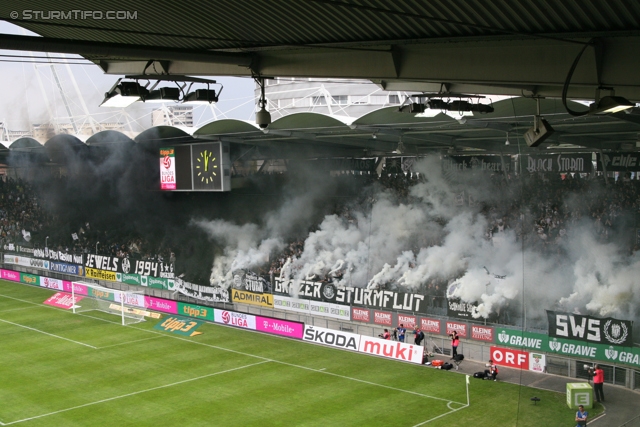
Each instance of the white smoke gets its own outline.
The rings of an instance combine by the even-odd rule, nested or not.
[[[521,234],[532,227],[534,218],[528,214],[526,199],[520,198],[513,186],[504,191],[476,175],[457,183],[443,176],[438,158],[430,157],[414,166],[426,179],[410,188],[409,202],[397,203],[392,192],[381,190],[365,205],[354,211],[346,218],[336,215],[326,215],[314,231],[307,235],[301,255],[288,259],[281,271],[281,277],[297,280],[330,278],[339,286],[399,289],[419,293],[432,278],[440,281],[455,280],[457,286],[452,296],[477,305],[473,316],[483,319],[509,308],[519,307],[529,319],[544,319],[544,309],[580,310],[607,316],[635,317],[640,299],[636,278],[640,265],[639,257],[619,254],[618,245],[601,243],[593,235],[593,226],[589,221],[573,224],[559,247],[564,251],[562,256],[538,248],[545,245],[535,233]],[[213,238],[223,240],[226,246],[224,256],[215,258],[211,279],[215,283],[224,282],[232,268],[249,268],[263,264],[270,252],[285,247],[287,223],[304,216],[302,223],[314,217],[304,207],[309,206],[309,196],[291,199],[286,215],[279,213],[269,216],[264,227],[254,225],[232,226],[222,222],[201,223]],[[511,221],[513,229],[506,229],[493,239],[488,231],[507,208],[512,203],[520,203],[519,225]],[[483,210],[483,203],[499,206],[495,212]],[[468,203],[468,195],[478,203]]]

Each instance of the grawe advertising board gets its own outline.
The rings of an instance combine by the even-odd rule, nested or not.
[[[304,300],[278,295],[273,295],[273,300],[274,308],[289,311],[307,314],[310,315],[328,317],[347,321],[350,320],[350,307],[316,301]]]
[[[528,352],[515,349],[510,349],[491,346],[490,349],[490,355],[495,364],[520,369],[529,369],[529,354]]]
[[[214,309],[214,322],[230,326],[233,326],[245,329],[256,330],[256,317],[253,315],[242,313],[226,310]]]
[[[259,316],[256,316],[256,330],[262,332],[294,338],[298,339],[302,339],[304,330],[304,324],[299,322],[295,322],[278,319]]]
[[[165,148],[160,148],[160,190],[176,190],[176,180],[175,157],[175,151],[174,147],[169,147]]]
[[[303,340],[306,341],[348,350],[358,351],[361,336],[357,334],[323,328],[309,325],[305,325]]]
[[[270,308],[274,308],[273,296],[272,294],[249,292],[236,289],[231,290],[232,302],[237,303],[246,304]]]
[[[503,328],[497,329],[496,343],[505,346],[527,349],[538,351],[547,351],[548,347],[547,343],[549,338],[543,334]]]
[[[430,333],[441,334],[441,326],[442,322],[438,319],[424,318],[420,318],[420,329],[425,333]]]
[[[600,318],[563,312],[547,311],[548,325],[548,336],[551,338],[559,338],[584,341],[590,343],[629,347],[633,346],[632,333],[633,322],[609,317],[605,318]]]
[[[462,338],[467,338],[468,334],[468,325],[464,323],[454,322],[448,322],[450,321],[446,322],[446,335],[450,334],[454,331],[456,331],[459,337]]]
[[[424,348],[421,346],[395,341],[386,340],[372,337],[361,336],[359,347],[359,352],[414,363],[421,364],[423,356]]]

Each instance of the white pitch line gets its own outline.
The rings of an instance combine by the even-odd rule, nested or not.
[[[269,361],[263,361],[243,366],[222,371],[197,377],[155,387],[105,399],[76,406],[36,416],[14,421],[8,423],[2,424],[6,426],[41,418],[86,407],[124,398],[161,389],[170,387],[211,377],[263,364]]]
[[[261,359],[267,361],[293,367],[327,375],[333,376],[353,381],[364,383],[369,385],[376,386],[423,397],[446,402],[451,402],[463,405],[467,405],[463,403],[424,394],[408,390],[393,387],[360,379],[346,376],[329,372],[323,369],[316,369],[260,356],[253,354],[230,349],[196,341],[191,340],[177,336],[167,334],[160,332],[142,329],[134,326],[128,326],[134,329],[156,334],[175,339],[220,350],[242,355]]]
[[[26,306],[28,307],[23,307],[10,309],[4,310],[0,310],[0,313],[3,313],[16,311],[28,309],[32,309],[36,307],[34,306]]]
[[[45,332],[41,330],[23,325],[5,320],[0,318],[0,322],[2,322],[23,328],[43,334],[49,336],[67,341],[94,349],[97,349],[97,347],[84,343],[67,338],[63,337],[53,334]]]

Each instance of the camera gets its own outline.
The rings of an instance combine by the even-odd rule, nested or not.
[[[491,367],[491,364],[490,363],[486,363],[485,366],[486,367]]]
[[[584,370],[588,370],[587,371],[591,370],[591,367],[589,365],[585,364],[583,366]]]
[[[266,129],[271,123],[271,117],[270,113],[266,110],[264,106],[262,106],[262,108],[255,114],[256,124],[262,129]]]

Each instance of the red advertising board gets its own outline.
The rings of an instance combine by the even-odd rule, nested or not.
[[[406,315],[398,313],[397,316],[397,323],[398,325],[402,324],[406,328],[413,328],[416,326],[417,322],[417,318],[414,316]]]
[[[494,329],[491,327],[485,326],[471,325],[471,339],[476,340],[488,342],[494,342]]]
[[[468,325],[464,323],[454,322],[446,322],[446,335],[451,334],[454,330],[457,332],[458,336],[462,338],[466,338],[468,336],[467,331],[467,329]]]
[[[441,321],[436,319],[425,318],[421,318],[420,327],[421,330],[426,333],[433,333],[440,334],[441,332]]]
[[[374,323],[382,325],[392,326],[393,324],[393,314],[390,312],[386,312],[374,310]]]
[[[351,319],[354,321],[369,322],[371,321],[370,314],[370,310],[368,309],[352,307],[352,314]]]
[[[516,368],[528,370],[529,368],[529,353],[525,351],[495,347],[491,346],[490,349],[491,358],[495,364]]]

